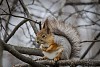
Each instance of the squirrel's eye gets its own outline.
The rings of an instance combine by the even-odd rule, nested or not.
[[[42,35],[42,38],[45,38],[45,35]]]

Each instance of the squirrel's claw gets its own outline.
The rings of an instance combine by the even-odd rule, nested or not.
[[[58,56],[54,58],[54,61],[56,61],[60,60],[60,56],[59,58]]]

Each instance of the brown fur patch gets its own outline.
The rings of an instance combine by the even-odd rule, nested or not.
[[[57,50],[58,46],[56,43],[51,44],[47,49],[46,52],[51,52]]]

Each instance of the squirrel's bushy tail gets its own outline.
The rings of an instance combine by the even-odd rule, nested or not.
[[[56,18],[52,17],[48,17],[47,20],[48,22],[47,23],[52,33],[53,32],[55,34],[60,36],[64,36],[66,39],[67,37],[67,39],[71,45],[71,51],[72,49],[71,53],[71,57],[69,58],[78,58],[80,55],[80,48],[81,48],[79,35],[77,30],[71,25],[60,21],[56,20]]]

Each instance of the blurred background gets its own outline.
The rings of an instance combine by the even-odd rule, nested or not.
[[[0,0],[0,20],[1,18],[0,27],[0,38],[4,40],[5,42],[5,40],[13,30],[23,19],[28,18],[29,18],[35,21],[40,22],[40,21],[43,22],[43,21],[47,16],[52,15],[58,19],[64,21],[64,22],[69,24],[69,23],[75,27],[79,33],[81,41],[82,41],[82,46],[81,55],[83,55],[87,48],[93,43],[93,45],[86,55],[84,59],[90,58],[93,59],[99,59],[100,55],[99,56],[100,50],[100,37],[97,38],[97,40],[94,40],[97,35],[100,36],[100,5],[98,4],[98,0],[22,0],[27,10],[24,10],[22,4],[21,5],[20,0]],[[36,36],[31,24],[29,23],[31,22],[26,22],[28,23],[24,23],[16,32],[10,39],[7,43],[9,43],[18,46],[22,46],[35,48],[36,45],[33,44],[37,44],[35,42],[35,38]],[[6,51],[4,51],[3,54],[3,67],[11,67],[13,65],[19,64],[23,63],[23,62],[19,60]],[[39,30],[39,26],[40,25],[36,24],[37,29]],[[33,56],[29,56],[29,57],[33,57],[34,58]],[[84,3],[88,3],[86,4],[84,4]],[[82,6],[82,2],[83,4]],[[91,4],[92,3],[94,4]]]

